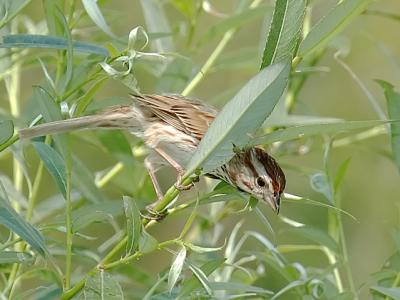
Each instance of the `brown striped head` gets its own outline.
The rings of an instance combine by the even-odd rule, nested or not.
[[[286,182],[284,173],[276,161],[262,149],[257,147],[255,147],[235,155],[229,163],[225,165],[228,175],[229,182],[240,189],[251,194],[257,198],[268,203],[276,213],[279,213],[280,205],[280,197],[284,190]]]

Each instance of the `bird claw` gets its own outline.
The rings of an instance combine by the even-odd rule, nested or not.
[[[180,191],[186,190],[190,190],[194,186],[196,182],[199,182],[199,178],[198,176],[194,177],[192,182],[191,183],[187,185],[183,185],[182,182],[182,180],[183,174],[179,174],[178,177],[177,182],[174,184],[175,188],[179,190]]]
[[[147,214],[145,214],[141,213],[141,217],[145,219],[152,220],[159,222],[163,220],[168,214],[168,213],[166,210],[162,211],[158,211],[154,210],[154,205],[152,204],[146,206],[146,210]]]

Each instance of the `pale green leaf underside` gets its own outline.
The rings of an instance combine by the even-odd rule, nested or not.
[[[282,94],[286,86],[290,69],[290,61],[286,61],[271,65],[261,71],[246,84],[222,110],[213,122],[206,133],[188,165],[187,170],[187,175],[193,173],[198,167],[202,167],[205,173],[215,169],[226,162],[234,156],[233,145],[240,148],[246,146],[254,133],[260,128],[264,121],[271,113]]]
[[[184,263],[186,256],[186,252],[187,252],[185,247],[182,247],[171,266],[168,276],[168,288],[170,292],[175,285],[181,273]]]

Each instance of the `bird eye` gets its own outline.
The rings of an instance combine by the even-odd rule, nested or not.
[[[264,187],[266,183],[262,177],[258,177],[256,181],[258,186],[263,187]]]

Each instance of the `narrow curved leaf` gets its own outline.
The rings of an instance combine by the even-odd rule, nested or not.
[[[62,50],[67,50],[68,46],[68,42],[66,38],[51,36],[43,35],[21,34],[17,34],[13,35],[8,35],[4,36],[0,44],[0,48],[42,48]],[[90,43],[81,42],[77,41],[73,41],[72,43],[74,51],[84,53],[95,54],[104,56],[108,57],[109,53],[107,49]]]
[[[110,28],[106,22],[104,17],[97,3],[97,0],[82,0],[82,3],[87,13],[92,20],[104,33],[108,34],[111,38],[116,38],[115,34],[112,32]]]
[[[374,286],[370,287],[371,290],[378,293],[391,298],[394,299],[400,299],[400,289],[399,287],[395,287],[391,288],[379,286]]]
[[[4,0],[6,1],[1,1],[0,6],[0,13],[1,11],[0,18],[1,18],[0,23],[0,29],[7,24],[23,9],[33,0]]]
[[[0,145],[1,145],[5,143],[13,136],[14,130],[14,126],[12,121],[10,120],[0,120]]]
[[[386,98],[389,118],[395,120],[400,119],[400,94],[395,91],[393,85],[389,83],[382,80],[377,81],[384,90],[384,93]],[[392,151],[394,160],[399,171],[400,171],[400,123],[394,122],[390,124],[391,137]]]
[[[190,175],[199,167],[203,167],[203,171],[206,173],[214,169],[228,161],[234,154],[234,146],[241,148],[245,146],[251,138],[251,135],[255,133],[270,114],[279,100],[287,84],[290,68],[290,62],[286,61],[271,65],[261,71],[246,84],[222,110],[213,122],[206,133],[188,165],[186,175]]]
[[[34,101],[38,106],[43,118],[45,122],[49,122],[59,120],[63,119],[62,118],[61,108],[54,98],[47,90],[40,86],[36,86],[34,90]],[[63,158],[68,158],[68,141],[65,135],[60,134],[53,136],[57,149]]]
[[[32,255],[26,252],[5,251],[0,251],[0,265],[4,264],[13,263],[21,263],[19,264],[26,263],[30,263],[34,260],[33,259]]]
[[[93,100],[95,94],[101,87],[109,78],[107,77],[103,77],[98,80],[94,82],[94,83],[86,92],[83,96],[81,96],[77,102],[77,104],[75,112],[75,116],[78,117],[82,115]]]
[[[163,2],[156,0],[140,0],[141,5],[143,9],[143,14],[145,19],[147,31],[150,33],[170,33],[171,29],[163,7]],[[172,38],[169,34],[156,40],[151,41],[150,43],[153,51],[158,52],[174,52],[174,46]]]
[[[195,276],[199,281],[208,294],[211,295],[212,293],[212,288],[210,287],[210,283],[208,279],[206,274],[199,268],[192,264],[190,264],[189,267]]]
[[[178,298],[179,299],[180,299],[201,287],[201,281],[200,283],[197,277],[193,277],[187,280],[186,280],[183,286],[180,291]],[[223,264],[226,260],[226,258],[219,258],[212,260],[208,261],[200,267],[201,271],[207,276],[208,276],[212,273],[218,268],[223,265]]]
[[[326,199],[330,201],[333,205],[334,198],[333,197],[333,192],[331,186],[325,173],[320,172],[316,173],[315,173],[310,176],[310,184],[313,190],[322,194],[326,197]]]
[[[139,243],[140,235],[142,227],[140,216],[140,212],[137,206],[135,201],[131,198],[125,196],[123,198],[124,210],[126,218],[127,234],[126,256],[130,254],[137,250]]]
[[[186,258],[186,254],[187,252],[185,247],[181,247],[183,248],[180,250],[171,266],[168,276],[168,290],[171,291],[175,285],[180,275]]]
[[[348,131],[357,130],[383,125],[390,121],[373,120],[368,121],[344,121],[328,123],[313,124],[301,126],[296,126],[290,127],[272,132],[272,133],[254,138],[250,143],[250,145],[270,144],[279,141],[286,141],[294,139],[302,138],[319,135],[328,134],[334,134]]]
[[[46,247],[44,238],[38,230],[29,223],[22,218],[11,206],[6,196],[2,197],[1,194],[5,194],[5,191],[0,182],[0,184],[3,190],[3,193],[0,193],[0,223],[19,236],[24,240],[36,251],[43,256],[47,256],[49,253],[47,247]]]
[[[265,294],[269,295],[273,295],[273,292],[269,290],[264,289],[260,287],[253,286],[245,284],[232,282],[210,282],[210,287],[215,291],[219,290],[228,291],[241,291],[252,292],[263,295]]]
[[[107,201],[109,202],[104,202],[83,206],[73,211],[72,215],[73,225],[73,231],[78,232],[85,228],[92,223],[96,223],[108,221],[114,217],[122,215],[123,213],[122,205],[113,201]],[[63,224],[64,220],[59,219]]]
[[[299,50],[299,56],[304,56],[320,48],[325,45],[336,35],[346,27],[351,20],[363,12],[373,0],[346,0],[342,1],[313,27],[309,33],[300,45]]]
[[[61,193],[66,197],[67,183],[66,174],[66,170],[64,162],[60,154],[47,144],[40,142],[32,142],[33,145],[47,169],[55,181]]]
[[[71,31],[69,27],[68,22],[62,11],[58,7],[55,11],[55,16],[62,27],[63,33],[66,39],[67,45],[66,51],[65,62],[66,67],[65,74],[63,80],[61,80],[60,84],[61,86],[60,93],[64,93],[66,89],[72,78],[73,72],[73,43],[71,33]]]
[[[261,69],[273,63],[286,58],[292,58],[297,47],[299,39],[301,35],[306,6],[306,0],[277,0],[275,6],[274,13],[263,56],[261,67]]]
[[[291,228],[286,230],[283,232],[287,233],[291,232],[311,240],[316,243],[327,247],[336,253],[338,253],[339,249],[339,247],[335,240],[329,235],[325,232],[317,228],[315,228],[308,226],[303,226],[305,227]]]

